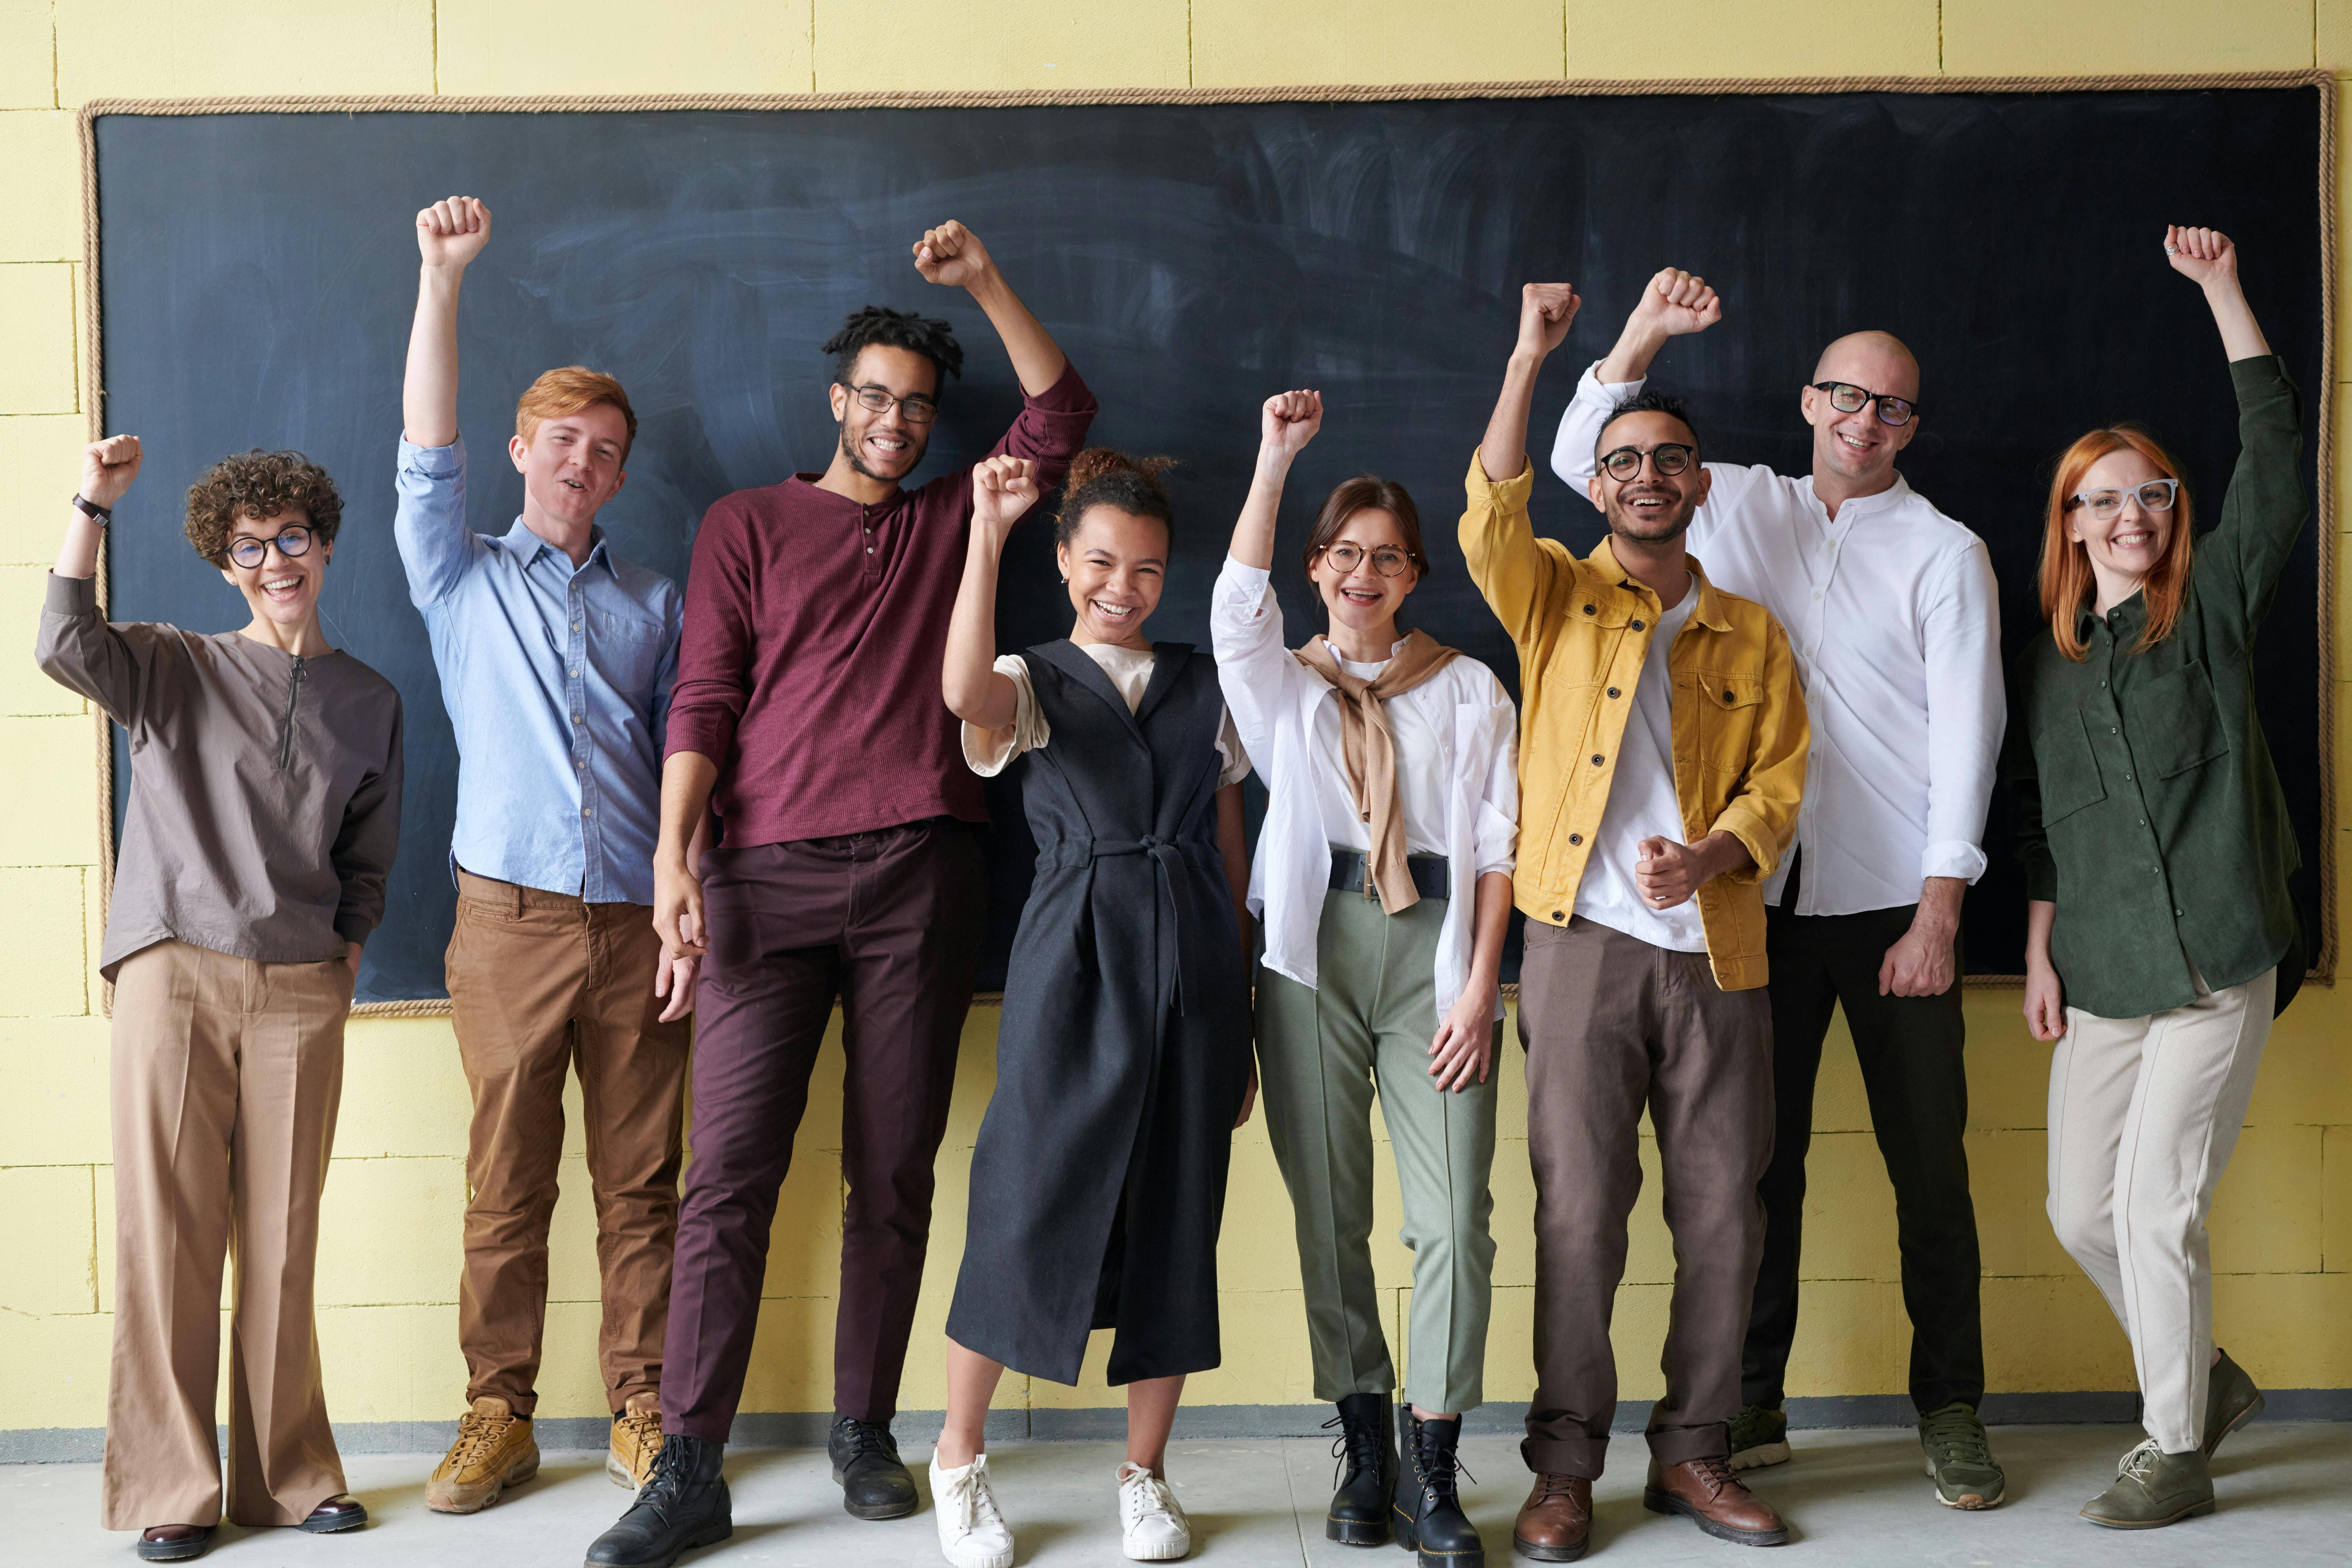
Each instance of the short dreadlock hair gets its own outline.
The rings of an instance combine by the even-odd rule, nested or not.
[[[859,353],[867,346],[881,345],[907,350],[929,359],[935,367],[935,390],[950,377],[960,377],[964,354],[948,321],[870,304],[847,317],[841,330],[822,345],[822,352],[835,357],[835,380],[847,385]]]

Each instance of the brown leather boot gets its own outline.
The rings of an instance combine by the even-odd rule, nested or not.
[[[1540,1562],[1565,1563],[1581,1560],[1589,1545],[1591,1515],[1591,1479],[1540,1472],[1515,1525],[1513,1547],[1518,1556]]]
[[[1727,1457],[1709,1456],[1668,1466],[1653,1458],[1643,1497],[1643,1505],[1654,1512],[1685,1514],[1711,1536],[1741,1544],[1769,1546],[1785,1543],[1790,1533],[1777,1511],[1740,1483]]]

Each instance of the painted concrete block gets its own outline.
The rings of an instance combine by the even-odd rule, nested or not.
[[[555,0],[439,0],[435,8],[438,91],[456,95],[710,93],[794,93],[811,90],[811,0],[763,5],[760,0],[717,0],[658,12],[613,0],[559,5]]]
[[[55,103],[55,66],[51,6],[45,2],[0,6],[0,108],[47,108]]]
[[[1988,1387],[2007,1392],[2066,1392],[2137,1387],[2128,1341],[2094,1286],[2078,1270],[2069,1275],[2047,1278],[1985,1279],[1981,1293]]]
[[[930,0],[880,0],[877,3],[816,0],[814,33],[815,89],[823,92],[1164,87],[1186,86],[1187,12],[1181,7],[1137,0],[1087,6],[1059,0],[1011,0],[983,8]]]
[[[52,263],[0,266],[0,416],[74,413],[80,407],[77,396],[77,310],[72,265]]]
[[[0,201],[12,215],[12,221],[0,231],[0,263],[29,261],[79,262],[83,258],[79,147],[75,116],[64,110],[34,109],[0,111]],[[5,23],[0,23],[0,37],[5,37]]]
[[[46,568],[53,563],[67,519],[66,500],[79,479],[79,455],[87,438],[85,418],[78,413],[46,416],[31,415],[0,417],[0,502],[7,515],[0,521],[0,564],[32,564]]]
[[[1193,86],[1205,87],[1307,84],[1559,79],[1563,72],[1562,7],[1549,0],[1501,0],[1473,14],[1447,7],[1349,5],[1341,0],[1318,0],[1280,7],[1250,5],[1246,0],[1194,0],[1190,7]]]
[[[29,1164],[104,1163],[111,1160],[108,1101],[110,1034],[106,1019],[86,1016],[0,1019],[0,1077],[8,1088],[0,1097],[0,1145],[9,1159]]]
[[[0,994],[11,1014],[26,1016],[76,1015],[89,1011],[90,997],[84,973],[85,914],[83,869],[67,867],[0,870]]]
[[[1269,1146],[1235,1146],[1228,1171],[1227,1200],[1217,1246],[1217,1274],[1222,1288],[1263,1290],[1300,1289],[1300,1272],[1293,1205]]]
[[[1892,1279],[1897,1276],[1898,1260],[1893,1193],[1874,1134],[1843,1132],[1814,1135],[1808,1156],[1801,1279],[1810,1280]]]
[[[9,1320],[8,1353],[0,1357],[0,1426],[15,1428],[47,1426],[96,1427],[104,1426],[112,1321],[110,1315],[85,1313]]]
[[[317,1265],[316,1297],[320,1306],[431,1305],[453,1307],[457,1296],[465,1184],[463,1162],[446,1158],[341,1159],[332,1161],[320,1205],[321,1237]]]
[[[2046,1122],[2051,1046],[2033,1039],[2021,1017],[2022,988],[1987,989],[1970,994],[1967,1009],[1969,1125],[1974,1130],[2040,1130]]]
[[[1848,1025],[1841,1010],[1834,1017],[1823,1041],[1814,1092],[1812,1128],[1817,1133],[1867,1131],[1872,1126],[1864,1083]]]
[[[320,1309],[316,1315],[324,1390],[331,1416],[338,1422],[447,1421],[444,1441],[454,1436],[456,1417],[463,1411],[467,1368],[457,1341],[454,1309],[432,1305],[372,1305]]]
[[[77,714],[59,718],[0,718],[0,751],[19,767],[22,783],[12,785],[11,811],[0,815],[0,866],[97,866],[100,826],[95,760],[98,728],[90,716]]]
[[[10,1215],[10,1267],[0,1278],[0,1312],[7,1313],[12,1325],[21,1317],[96,1312],[94,1189],[91,1168],[84,1165],[0,1167],[0,1212]]]
[[[826,1411],[834,1405],[833,1370],[835,1303],[828,1299],[796,1298],[762,1300],[740,1408],[759,1412]],[[901,1404],[905,1408],[943,1409],[944,1389],[936,1334],[925,1335],[919,1321],[901,1388]],[[927,1354],[915,1346],[929,1346]]]
[[[2352,1127],[2336,1126],[2325,1129],[2321,1183],[2323,1268],[2329,1273],[2352,1273]]]
[[[61,104],[71,108],[95,97],[427,93],[433,91],[433,0],[244,0],[233,6],[188,6],[167,0],[56,0],[58,89]]]
[[[2315,0],[2315,65],[2342,75],[2352,73],[2352,0]]]
[[[47,564],[0,566],[0,645],[26,650],[26,657],[7,659],[0,672],[0,717],[72,715],[79,718],[90,711],[85,699],[44,674],[29,656],[38,631],[51,572]],[[32,775],[27,783],[55,793],[78,784],[86,800],[91,800],[97,742],[95,725],[86,722],[75,726],[84,731],[84,764],[63,778]]]
[[[2076,1272],[2076,1267],[2058,1241],[2047,1217],[2047,1138],[2041,1130],[1971,1131],[1968,1142],[1971,1190],[1975,1202],[1982,1270],[1988,1277],[2062,1277]]]
[[[1229,1288],[1220,1292],[1222,1366],[1189,1378],[1184,1396],[1189,1403],[1301,1405],[1316,1402],[1302,1293],[1295,1290],[1237,1290]],[[1043,1406],[1055,1385],[1033,1378],[1030,1395],[1034,1405]],[[1097,1379],[1101,1375],[1099,1364],[1092,1369]]]
[[[2340,1331],[2342,1324],[2352,1321],[2352,1276],[2335,1274],[2305,1275],[2216,1275],[2213,1294],[2214,1336],[2259,1384],[2270,1387],[2342,1388],[2352,1384],[2352,1338]]]
[[[1496,1247],[1493,1279],[1496,1285],[1531,1285],[1535,1279],[1534,1224],[1537,1200],[1533,1172],[1526,1141],[1516,1138],[1498,1138],[1489,1182],[1495,1204],[1488,1228]]]
[[[1786,1376],[1786,1392],[1792,1396],[1900,1392],[1906,1386],[1906,1360],[1909,1333],[1899,1286],[1883,1279],[1807,1279],[1801,1287],[1798,1326]]]
[[[1937,6],[1933,0],[1900,0],[1863,9],[1842,6],[1830,0],[1787,0],[1766,6],[1736,0],[1674,0],[1646,7],[1628,7],[1597,0],[1567,0],[1568,69],[1572,78],[1606,79],[1934,75],[1938,71]]]
[[[342,1157],[431,1156],[465,1159],[472,1102],[447,1017],[369,1017],[352,1018],[346,1027],[344,1073],[335,1148]]]
[[[761,1296],[778,1298],[833,1297],[837,1293],[845,1194],[837,1155],[811,1150],[796,1160],[782,1186],[771,1239]],[[943,1151],[937,1169],[943,1179],[934,1208],[932,1235],[928,1255],[927,1284],[934,1269],[945,1267],[950,1284],[961,1252],[964,1213],[962,1171],[952,1153]],[[952,1189],[954,1201],[945,1201]]]
[[[2218,1272],[2255,1275],[2316,1273],[2322,1268],[2323,1190],[2322,1147],[2325,1130],[2316,1126],[2276,1126],[2244,1130],[2219,1185],[2208,1223],[2212,1266]]]
[[[548,1308],[540,1373],[535,1383],[540,1400],[539,1414],[552,1417],[609,1416],[613,1412],[600,1352],[602,1303],[594,1300],[551,1300]],[[455,1319],[453,1310],[450,1324],[451,1339],[455,1343]]]
[[[2352,1124],[2352,1056],[2342,1046],[2352,1026],[2352,989],[2340,984],[2333,989],[2308,984],[2284,1013],[2277,1018],[2265,1046],[2248,1113],[2249,1126]],[[2352,838],[2344,847],[2352,851]]]
[[[2308,0],[2249,0],[2221,7],[2197,0],[2150,0],[2133,8],[2127,26],[2104,6],[2049,5],[2034,0],[1944,0],[1941,9],[1942,69],[1952,75],[2093,76],[2133,72],[2219,72],[2307,68],[2313,62],[2313,11]]]

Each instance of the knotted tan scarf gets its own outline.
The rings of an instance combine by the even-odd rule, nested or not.
[[[1459,656],[1459,650],[1439,644],[1423,631],[1413,630],[1403,640],[1377,679],[1368,682],[1341,668],[1326,638],[1319,637],[1294,653],[1297,660],[1332,684],[1339,699],[1343,758],[1352,800],[1370,834],[1368,897],[1375,887],[1385,910],[1391,915],[1411,907],[1421,899],[1407,864],[1407,837],[1396,780],[1396,747],[1384,700],[1414,689]]]

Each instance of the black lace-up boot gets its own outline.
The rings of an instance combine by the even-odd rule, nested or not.
[[[732,1534],[730,1495],[720,1468],[724,1445],[679,1435],[667,1436],[646,1480],[620,1521],[593,1543],[585,1557],[585,1568],[668,1568],[684,1551],[723,1541]]]
[[[1326,1430],[1338,1428],[1332,1452],[1338,1463],[1334,1494],[1327,1518],[1326,1535],[1328,1540],[1352,1545],[1379,1546],[1391,1540],[1391,1502],[1399,1467],[1389,1418],[1390,1404],[1387,1394],[1359,1393],[1339,1399],[1336,1417],[1323,1424]]]
[[[829,1434],[828,1446],[833,1479],[844,1488],[844,1509],[855,1518],[871,1521],[893,1520],[913,1514],[920,1504],[913,1479],[901,1459],[887,1422],[869,1422],[846,1415],[837,1415]]]
[[[1416,1551],[1421,1568],[1483,1568],[1483,1542],[1459,1505],[1458,1494],[1460,1419],[1423,1421],[1407,1405],[1399,1409],[1404,1453],[1393,1497],[1394,1534],[1399,1544]]]

